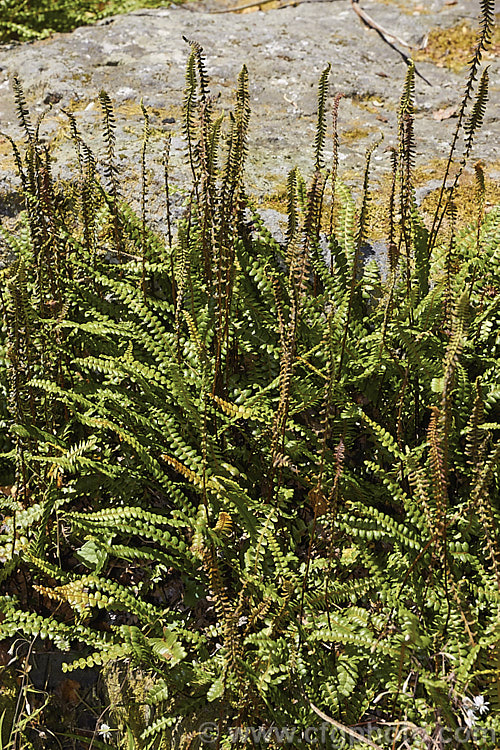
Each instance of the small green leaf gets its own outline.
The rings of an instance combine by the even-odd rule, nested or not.
[[[173,667],[186,657],[186,652],[182,644],[178,641],[175,633],[164,629],[164,638],[148,639],[151,646],[156,657],[169,662],[169,666]]]
[[[75,555],[84,565],[97,573],[101,572],[107,560],[107,555],[106,551],[102,549],[96,541],[91,539],[85,543]]]
[[[208,691],[207,696],[207,701],[211,702],[222,696],[224,692],[225,687],[224,686],[224,675],[221,675],[218,679],[214,681]]]
[[[444,387],[444,378],[442,377],[440,378],[433,378],[431,381],[431,390],[436,393],[440,393],[443,391]]]

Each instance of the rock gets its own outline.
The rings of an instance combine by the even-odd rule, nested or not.
[[[265,205],[264,197],[283,189],[289,169],[297,164],[306,176],[311,173],[316,115],[317,82],[323,68],[332,62],[330,93],[344,92],[338,121],[341,135],[339,173],[351,181],[362,173],[366,147],[383,134],[385,139],[372,158],[374,181],[390,168],[386,147],[396,145],[398,102],[406,70],[405,61],[374,32],[361,25],[348,0],[310,2],[264,12],[211,14],[208,3],[189,2],[181,6],[138,11],[34,43],[0,47],[0,129],[20,141],[23,137],[17,122],[9,77],[16,74],[21,78],[34,119],[48,109],[40,131],[53,144],[54,172],[64,180],[74,176],[76,158],[63,109],[73,111],[84,138],[99,155],[103,148],[98,92],[105,88],[114,102],[117,120],[117,155],[123,192],[136,208],[142,130],[141,97],[150,113],[153,130],[148,157],[150,180],[149,215],[158,219],[162,209],[163,172],[161,164],[165,133],[172,133],[171,180],[174,192],[189,179],[181,134],[184,72],[189,49],[182,36],[196,40],[204,47],[211,88],[220,109],[226,112],[233,107],[236,79],[243,63],[248,65],[252,113],[247,172],[248,189]],[[446,155],[456,120],[433,120],[432,112],[459,105],[466,76],[424,61],[417,66],[433,86],[416,79],[416,135],[417,165]],[[381,25],[416,45],[433,26],[447,27],[477,16],[478,2],[462,0],[450,6],[436,0],[420,6],[412,0],[401,10],[400,5],[363,0],[362,7]],[[498,88],[493,88],[484,126],[476,138],[474,154],[487,162],[496,158],[492,127],[499,100]],[[3,157],[0,174],[3,195],[11,195],[17,185],[9,144],[0,142]],[[500,62],[492,60],[489,79],[496,80]],[[331,144],[327,143],[325,158],[331,157]]]

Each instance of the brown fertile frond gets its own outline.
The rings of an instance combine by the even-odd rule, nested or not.
[[[331,186],[331,203],[329,223],[329,231],[330,237],[333,233],[334,223],[335,199],[337,175],[338,171],[338,151],[339,147],[338,126],[338,114],[340,101],[343,96],[343,93],[337,93],[334,99],[332,110],[332,158],[330,178]],[[333,272],[332,264],[329,272]],[[332,257],[331,264],[333,263],[333,259]]]
[[[182,475],[198,488],[203,488],[203,478],[176,459],[165,453],[161,453],[161,458],[178,472]]]
[[[474,402],[472,412],[467,425],[467,437],[465,453],[469,460],[469,462],[473,467],[477,467],[484,462],[484,436],[479,428],[484,421],[484,402],[481,385],[481,380],[477,378],[474,385],[475,393]]]
[[[203,557],[203,563],[209,579],[209,585],[214,599],[216,610],[222,624],[225,643],[228,654],[228,665],[237,675],[242,676],[240,662],[242,657],[241,644],[237,633],[236,620],[235,616],[236,612],[230,601],[228,594],[223,582],[219,564],[216,558],[216,554],[214,550],[209,551],[205,550]]]
[[[430,256],[434,246],[447,208],[441,209],[448,179],[468,103],[471,98],[483,53],[491,42],[495,21],[495,0],[481,0],[480,5],[481,12],[480,17],[480,31],[474,55],[471,61],[464,95],[458,113],[458,117],[442,182],[438,202],[428,240],[428,251]],[[452,193],[456,187],[464,164],[464,160],[453,182]],[[469,155],[472,144],[470,133],[468,139],[469,147],[465,159]],[[487,88],[487,77],[485,81]]]
[[[494,475],[497,470],[500,463],[500,444],[492,452],[483,465],[478,469],[477,478],[472,488],[471,497],[471,506],[477,513],[485,536],[488,552],[493,565],[498,587],[500,591],[500,550],[498,536],[497,523],[494,511],[491,506],[489,494],[490,485]]]
[[[32,124],[29,111],[22,86],[18,78],[14,77],[12,81],[12,86],[14,91],[14,95],[17,115],[21,126],[24,132],[27,142],[31,143],[35,143],[35,131]]]
[[[431,475],[431,489],[436,510],[435,526],[437,527],[439,543],[444,545],[446,528],[446,516],[448,501],[447,476],[447,459],[445,442],[443,434],[443,417],[438,407],[435,406],[431,408],[431,417],[427,434],[429,446],[429,456]]]
[[[458,300],[453,314],[452,323],[452,334],[447,348],[443,365],[444,375],[442,397],[442,410],[447,411],[449,407],[449,402],[453,385],[453,380],[454,374],[460,353],[463,347],[469,311],[469,299],[468,294],[465,290]]]
[[[424,469],[416,463],[416,461],[409,455],[406,461],[408,468],[408,481],[416,500],[419,505],[423,509],[426,523],[429,534],[431,536],[435,527],[435,522],[431,510],[431,494],[430,490],[429,479]]]
[[[287,202],[288,224],[286,235],[286,243],[287,249],[291,245],[296,236],[299,222],[298,213],[297,179],[297,168],[295,167],[288,173],[287,182]]]
[[[232,530],[232,519],[231,515],[226,512],[221,511],[218,518],[217,522],[214,528],[215,533],[222,537],[230,534]]]

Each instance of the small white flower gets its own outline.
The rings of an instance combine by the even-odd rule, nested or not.
[[[480,715],[487,713],[489,709],[489,702],[485,701],[484,696],[480,695],[476,695],[478,696],[474,696],[473,701],[474,707],[478,710]]]
[[[111,738],[111,728],[106,723],[102,723],[99,728],[98,730],[98,734],[105,740],[110,740]]]
[[[472,729],[477,719],[476,715],[472,709],[467,709],[466,712],[465,719],[465,723],[469,729]]]

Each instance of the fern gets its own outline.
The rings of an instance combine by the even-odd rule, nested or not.
[[[0,532],[2,639],[47,638],[55,648],[82,651],[65,669],[92,667],[123,682],[122,736],[155,747],[197,743],[201,713],[219,721],[221,747],[231,743],[231,727],[312,727],[318,715],[355,734],[367,721],[382,729],[400,717],[431,744],[437,727],[463,728],[468,696],[488,694],[493,706],[498,686],[499,545],[498,540],[498,287],[500,214],[496,208],[486,212],[484,179],[477,168],[477,206],[470,229],[455,223],[453,195],[446,196],[453,231],[445,237],[436,223],[432,238],[412,192],[414,67],[410,64],[399,108],[399,149],[391,155],[392,183],[388,200],[389,277],[361,259],[370,206],[369,149],[359,208],[337,174],[337,97],[334,102],[334,157],[330,174],[324,167],[328,66],[320,78],[313,170],[308,185],[295,168],[287,180],[288,225],[284,247],[273,240],[247,195],[245,177],[250,109],[247,68],[240,71],[233,112],[225,120],[215,111],[201,47],[190,41],[183,120],[187,162],[193,181],[182,218],[161,239],[148,228],[147,153],[151,135],[146,108],[141,157],[141,209],[137,217],[119,195],[115,150],[116,123],[109,96],[100,94],[106,147],[103,186],[96,159],[80,135],[76,116],[68,115],[79,168],[76,184],[62,188],[52,179],[50,155],[40,145],[39,124],[32,125],[20,87],[15,95],[29,159],[14,147],[27,207],[18,229],[7,241],[18,257],[2,274],[0,364],[1,414],[5,430],[0,457],[5,489]],[[470,148],[483,116],[488,82],[485,73],[465,126]],[[488,2],[482,7],[484,45],[491,21]],[[166,139],[165,192],[169,204],[169,143]],[[137,720],[138,704],[148,707],[150,723]],[[499,721],[492,715],[480,720],[494,729]],[[74,206],[61,199],[69,189]]]
[[[320,76],[318,87],[318,104],[317,123],[315,139],[315,169],[320,170],[323,165],[323,151],[325,142],[326,130],[326,99],[328,91],[328,82],[331,66],[329,63]]]

